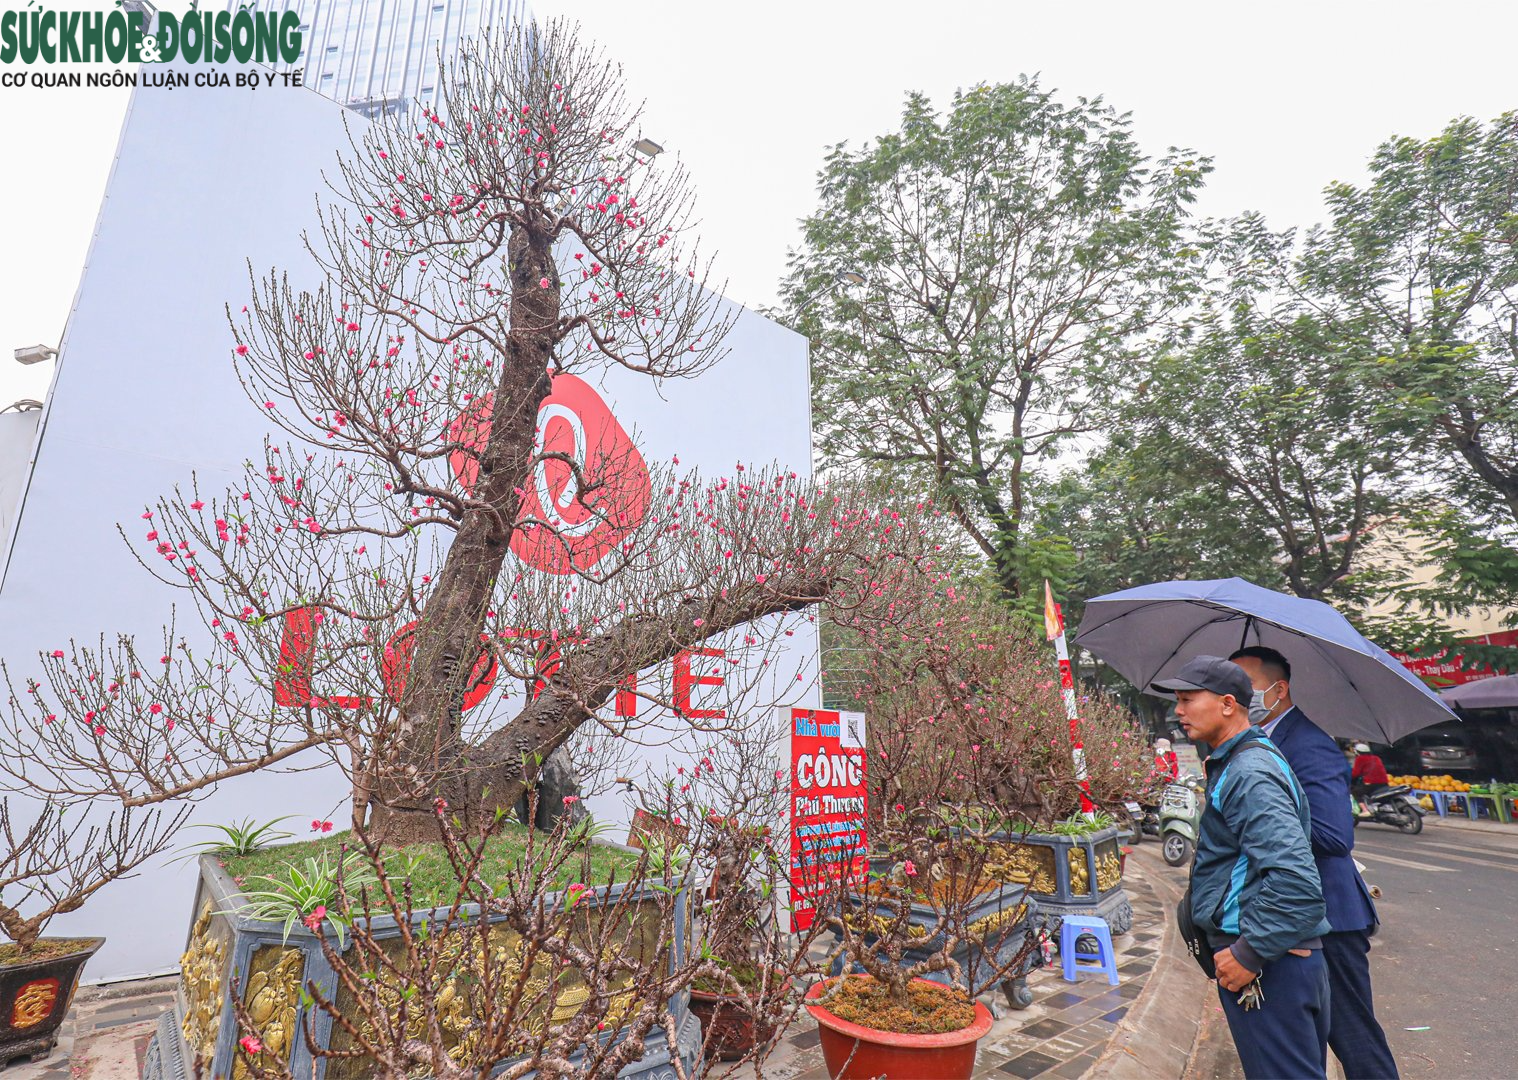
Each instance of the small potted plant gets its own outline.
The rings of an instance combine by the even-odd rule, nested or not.
[[[709,1060],[742,1061],[774,1039],[791,985],[786,959],[776,932],[774,893],[776,856],[767,843],[771,830],[762,826],[746,826],[709,812],[714,869],[700,912],[698,948],[709,964],[691,985],[690,1009],[702,1022],[704,1054]]]
[[[986,869],[987,846],[962,833],[926,845],[920,839],[896,851],[901,856],[888,871],[872,871],[863,887],[842,882],[825,917],[836,935],[838,967],[852,970],[814,984],[805,997],[806,1008],[818,1023],[825,1060],[833,1080],[886,1076],[952,1080],[972,1076],[978,1043],[991,1027],[991,1012],[975,998],[1021,972],[1028,957],[1040,944],[1040,934],[1028,924],[1021,904],[987,913],[983,897],[1002,886]],[[971,969],[957,960],[973,944],[979,961]]]
[[[103,937],[67,938],[43,936],[52,917],[78,910],[93,893],[162,850],[184,814],[165,819],[161,813],[149,813],[134,820],[128,811],[92,820],[85,805],[42,799],[29,823],[17,820],[15,807],[9,798],[0,801],[0,930],[10,943],[0,945],[0,1069],[19,1059],[38,1061],[50,1055],[88,959],[103,945]]]

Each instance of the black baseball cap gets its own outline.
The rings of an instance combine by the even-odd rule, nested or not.
[[[1198,655],[1185,663],[1171,678],[1150,683],[1152,689],[1169,693],[1184,690],[1205,690],[1220,695],[1230,695],[1246,707],[1252,699],[1253,687],[1250,678],[1240,666],[1221,657],[1209,655]]]

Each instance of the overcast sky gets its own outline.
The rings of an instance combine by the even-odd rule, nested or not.
[[[1429,136],[1458,114],[1489,119],[1518,106],[1518,87],[1509,58],[1518,33],[1518,5],[1510,3],[1304,2],[1240,3],[1088,0],[1082,3],[866,3],[849,0],[781,2],[538,0],[538,15],[571,14],[624,65],[632,94],[648,100],[645,133],[685,159],[699,193],[704,246],[716,252],[731,296],[752,306],[772,301],[800,220],[813,207],[815,175],[829,144],[865,141],[894,128],[905,92],[916,88],[945,103],[956,88],[1035,73],[1065,101],[1098,95],[1131,117],[1139,144],[1156,156],[1172,145],[1190,147],[1216,160],[1198,209],[1209,216],[1261,210],[1276,228],[1312,225],[1321,215],[1321,188],[1332,180],[1358,181],[1372,148],[1391,134]],[[127,100],[126,91],[0,89],[0,204],[5,210],[0,287],[0,402],[43,395],[52,364],[22,369],[9,357],[15,346],[59,342],[83,266]],[[165,167],[204,168],[208,185],[237,162],[165,162]],[[69,5],[107,7],[106,0]]]

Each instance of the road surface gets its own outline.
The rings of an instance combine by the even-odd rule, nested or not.
[[[1356,831],[1356,856],[1366,865],[1365,880],[1381,888],[1381,931],[1374,940],[1371,958],[1376,1007],[1405,1079],[1518,1077],[1518,1020],[1512,1000],[1518,974],[1518,825],[1477,830],[1441,825],[1431,816],[1420,836],[1406,836],[1384,826],[1362,825]]]
[[[1475,829],[1443,824],[1430,816],[1421,835],[1407,836],[1385,826],[1363,825],[1356,830],[1356,855],[1366,866],[1366,882],[1380,887],[1382,929],[1373,941],[1371,964],[1377,1012],[1387,1033],[1404,1080],[1497,1080],[1518,1076],[1518,1021],[1511,994],[1518,962],[1518,825]],[[1209,1002],[1204,1030],[1186,1080],[1244,1080],[1220,1008]]]

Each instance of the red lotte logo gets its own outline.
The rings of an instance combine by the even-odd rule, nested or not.
[[[523,490],[521,517],[523,524],[513,535],[510,549],[528,566],[559,575],[591,569],[645,520],[651,500],[651,483],[647,466],[631,439],[593,387],[575,375],[555,375],[551,392],[538,409],[534,468]],[[488,395],[449,424],[448,437],[473,450],[483,449],[490,431],[493,395]],[[450,455],[450,466],[466,492],[472,492],[479,474],[475,454],[460,450]]]
[[[274,703],[282,707],[334,707],[342,709],[367,709],[376,704],[372,698],[356,696],[318,696],[312,690],[312,671],[317,659],[319,625],[324,616],[313,608],[300,608],[285,613],[279,661],[274,687]],[[692,719],[726,719],[726,710],[696,707],[693,697],[700,687],[723,687],[726,678],[718,671],[728,661],[724,650],[704,646],[678,651],[672,659],[671,704],[676,716]],[[387,697],[400,705],[413,658],[415,621],[400,628],[383,646],[380,674]],[[541,631],[509,627],[498,632],[500,639],[521,639],[537,642],[530,697],[536,700],[563,664],[562,645],[575,643],[569,638],[552,639]],[[489,649],[490,637],[482,635],[482,651],[477,657],[461,703],[461,712],[473,709],[489,697],[500,674],[500,666]],[[637,717],[640,706],[638,691],[639,675],[634,673],[621,680],[614,698],[615,715],[626,718]],[[720,664],[705,672],[692,669],[696,657],[716,659]]]
[[[596,391],[577,376],[562,374],[554,377],[550,394],[539,406],[534,470],[523,487],[521,520],[531,525],[514,533],[510,549],[527,565],[556,575],[592,569],[645,520],[651,501],[651,479],[644,459]],[[353,696],[318,697],[311,685],[322,613],[303,607],[285,614],[279,668],[273,688],[276,706],[364,708],[374,705],[370,698]],[[695,718],[724,718],[724,709],[700,709],[692,700],[698,687],[722,685],[723,676],[692,671],[692,656],[726,659],[721,649],[699,648],[680,652],[673,658],[672,698],[679,715]],[[382,649],[381,677],[389,699],[399,703],[412,660],[415,622],[398,630]],[[447,436],[474,451],[483,448],[489,435],[493,397],[488,395],[449,424]],[[483,650],[475,664],[461,707],[467,711],[488,698],[501,671],[489,652]],[[543,640],[538,648],[531,696],[537,698],[562,663],[558,640]],[[449,464],[463,488],[471,493],[479,476],[475,454],[458,451],[450,455]],[[618,716],[635,716],[639,709],[636,674],[619,685],[614,707]],[[525,627],[500,631],[501,638],[547,639],[543,632]]]

